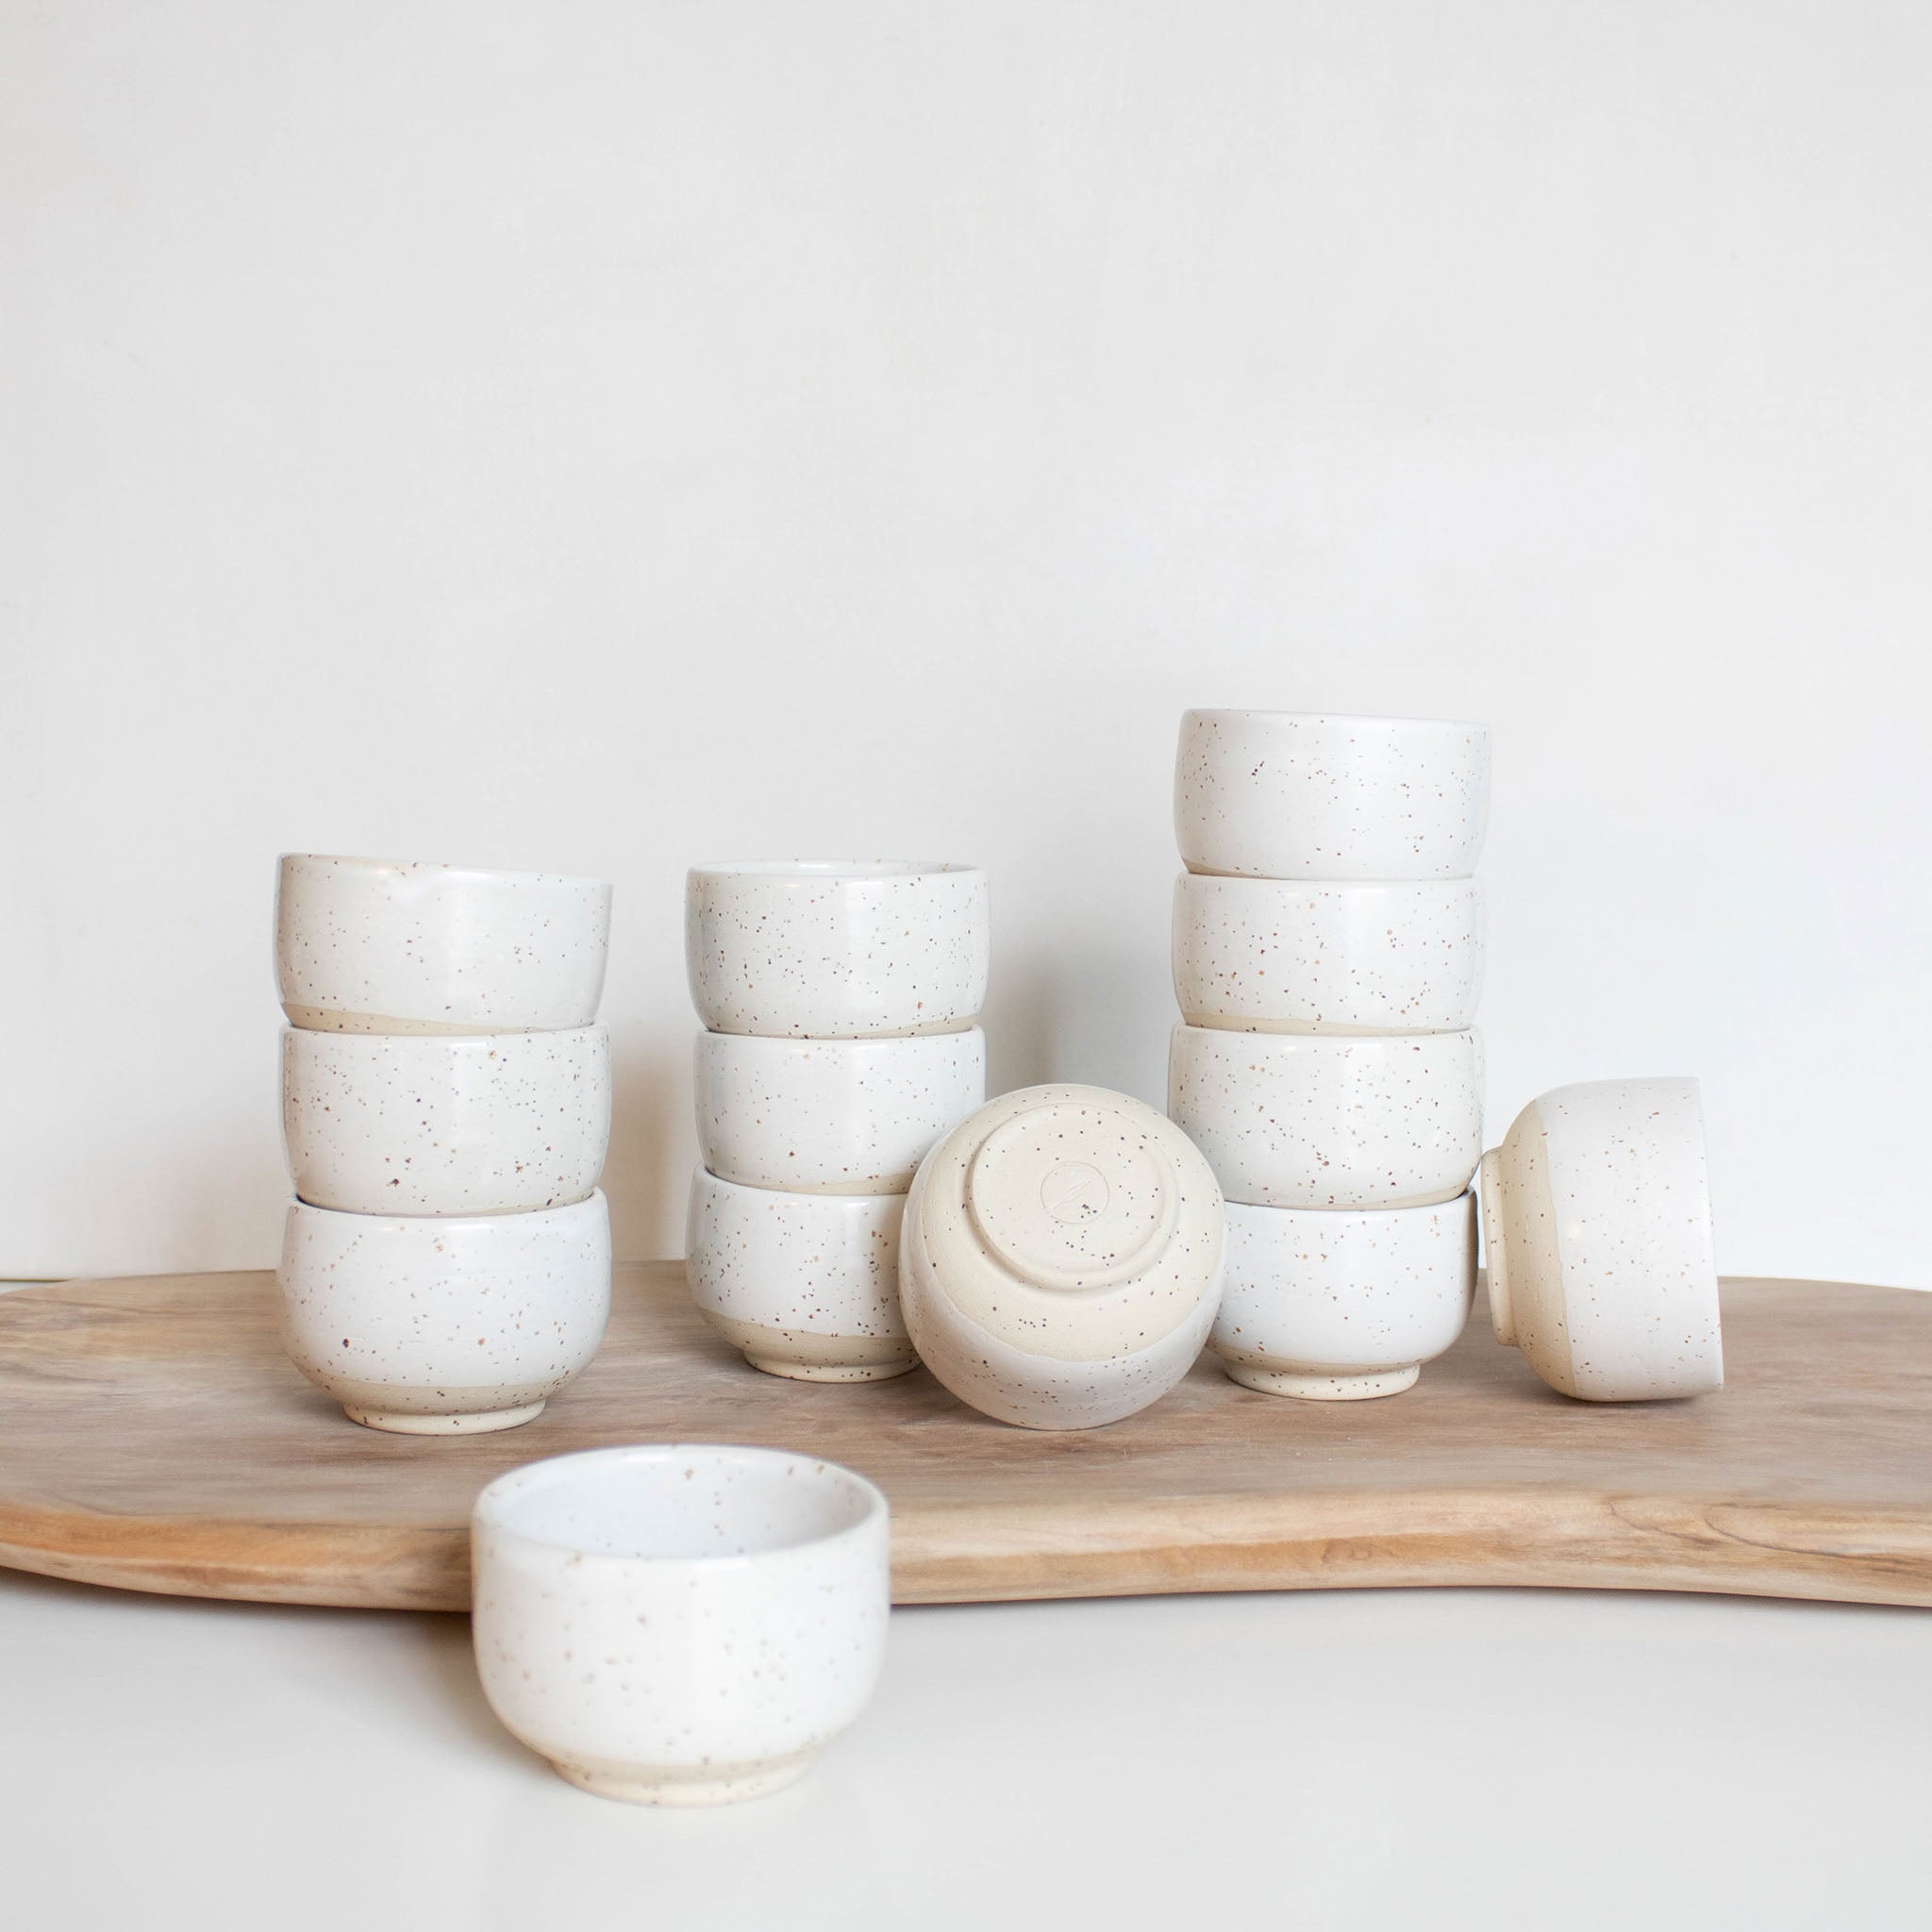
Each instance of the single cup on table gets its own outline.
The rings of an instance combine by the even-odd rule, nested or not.
[[[297,1199],[288,1217],[278,1282],[285,1345],[299,1369],[366,1426],[408,1433],[461,1433],[507,1428],[529,1420],[593,1357],[608,1318],[611,1267],[608,1209],[595,1187],[608,1143],[611,1101],[608,1036],[593,1023],[604,979],[611,892],[608,882],[558,874],[294,853],[280,859],[275,916],[277,986],[290,1024],[282,1041],[284,1134]]]
[[[1585,1082],[1545,1093],[1522,1111],[1499,1147],[1485,1154],[1481,1165],[1481,1207],[1491,1322],[1497,1341],[1519,1348],[1544,1381],[1562,1393],[1587,1401],[1625,1402],[1690,1396],[1717,1391],[1724,1377],[1702,1100],[1696,1081],[1682,1077]]]
[[[484,1692],[503,1724],[575,1785],[603,1796],[640,1804],[697,1807],[756,1797],[787,1786],[864,1709],[882,1669],[891,1603],[887,1499],[863,1476],[807,1456],[762,1448],[653,1444],[590,1451],[530,1464],[498,1478],[480,1491],[473,1514],[474,1642]]]
[[[687,964],[693,1001],[706,1026],[695,1045],[695,1099],[702,1159],[693,1175],[688,1221],[688,1283],[708,1322],[758,1370],[809,1381],[885,1380],[918,1365],[900,1310],[897,1272],[899,1220],[915,1168],[930,1145],[985,1098],[985,1040],[975,1023],[986,995],[990,953],[986,874],[974,866],[888,860],[771,860],[693,867],[686,884]]]

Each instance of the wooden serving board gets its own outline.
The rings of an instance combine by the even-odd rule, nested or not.
[[[818,1453],[872,1475],[892,1501],[895,1597],[908,1603],[1231,1590],[1463,1584],[1682,1590],[1932,1606],[1932,1294],[1832,1284],[1733,1279],[1723,1284],[1727,1389],[1691,1402],[1600,1407],[1560,1398],[1491,1337],[1481,1305],[1461,1341],[1402,1397],[1331,1406],[1277,1399],[1236,1388],[1209,1359],[1153,1409],[1091,1434],[1039,1434],[993,1424],[960,1406],[924,1371],[881,1385],[802,1385],[758,1374],[708,1332],[685,1294],[679,1262],[619,1269],[610,1333],[596,1362],[531,1425],[469,1440],[386,1436],[353,1425],[282,1357],[267,1273],[83,1281],[0,1296],[0,1562],[44,1574],[151,1591],[319,1604],[460,1610],[469,1604],[467,1515],[477,1489],[506,1467],[589,1445],[649,1440],[769,1443]]]

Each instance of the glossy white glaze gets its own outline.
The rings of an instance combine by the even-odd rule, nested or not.
[[[1234,1033],[1180,1024],[1171,1038],[1168,1111],[1203,1151],[1229,1202],[1298,1208],[1401,1208],[1453,1200],[1468,1187],[1481,1155],[1483,1062],[1480,1037],[1474,1031],[1388,1037]]]
[[[484,1694],[504,1725],[574,1784],[604,1796],[642,1804],[700,1806],[758,1796],[791,1782],[867,1705],[883,1667],[890,1607],[888,1503],[873,1484],[839,1466],[774,1449],[657,1444],[595,1450],[530,1464],[493,1480],[478,1496],[473,1519],[474,1641]]]
[[[1235,1381],[1264,1392],[1320,1400],[1343,1400],[1394,1393],[1414,1384],[1421,1365],[1444,1353],[1462,1331],[1472,1301],[1476,1268],[1476,1211],[1473,1193],[1436,1206],[1362,1212],[1228,1205],[1225,1286],[1209,1343]]]
[[[898,1301],[898,1243],[904,1196],[806,1194],[737,1185],[699,1168],[692,1176],[687,1228],[687,1278],[693,1299],[714,1329],[760,1370],[795,1379],[847,1382],[891,1378],[918,1366]]]
[[[961,1032],[897,1038],[802,1040],[701,1031],[693,1053],[696,1115],[703,1163],[715,1174],[745,1186],[835,1194],[904,1194],[924,1152],[985,1099],[985,1038],[979,1027]]]
[[[589,1196],[605,1163],[611,1116],[610,1056],[604,1027],[477,1036],[378,1035],[284,1029],[282,1041],[283,1132],[295,1192],[310,1205],[368,1214],[431,1215],[490,1214],[567,1205]]]
[[[576,1205],[534,1212],[469,1218],[406,1218],[343,1213],[296,1203],[289,1210],[277,1279],[283,1341],[295,1367],[341,1404],[352,1420],[398,1433],[474,1434],[525,1423],[595,1356],[610,1307],[611,1245],[606,1199],[596,1192]]]
[[[276,900],[276,966],[280,998],[291,1024],[299,1027],[354,1032],[458,1034],[582,1027],[594,1021],[605,974],[612,887],[606,881],[543,874],[482,870],[433,863],[289,853],[280,858]]]
[[[974,867],[886,860],[775,860],[700,866],[688,874],[686,905],[687,965],[692,999],[705,1026],[714,1031],[802,1038],[849,1038],[960,1031],[975,1023],[984,1002],[990,967],[987,874]]]
[[[1489,808],[1491,755],[1488,726],[1460,721],[1336,716],[1250,710],[1190,710],[1182,719],[1175,774],[1174,821],[1181,856],[1190,871],[1282,879],[1378,881],[1460,878],[1473,874],[1481,851]]]
[[[1157,1400],[1188,1373],[1205,1341],[1220,1294],[1223,1233],[1222,1197],[1201,1155],[1172,1124],[1136,1099],[1096,1088],[1055,1084],[1000,1096],[955,1129],[923,1161],[908,1199],[901,1246],[900,1289],[906,1321],[922,1359],[963,1401],[1002,1421],[1042,1429],[1086,1428],[1120,1420]]]
[[[1723,1387],[1722,1340],[1701,1095],[1691,1078],[1648,1078],[1585,1083],[1553,1091],[1523,1109],[1501,1145],[1483,1157],[1481,1194],[1492,1324],[1498,1341],[1519,1347],[1544,1380],[1562,1392],[1590,1401],[1630,1401],[1699,1394]]]
[[[1372,1034],[1457,1031],[1472,1024],[1479,1002],[1484,964],[1484,911],[1481,887],[1472,879],[1382,884],[1319,884],[1184,874],[1176,881],[1173,908],[1172,976],[1184,1019],[1191,1024],[1243,1031]]]

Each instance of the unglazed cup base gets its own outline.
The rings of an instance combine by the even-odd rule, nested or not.
[[[1235,1383],[1265,1394],[1314,1401],[1350,1401],[1378,1398],[1402,1393],[1415,1385],[1420,1376],[1420,1364],[1361,1374],[1338,1374],[1312,1369],[1294,1371],[1272,1371],[1246,1364],[1224,1361],[1225,1372]]]
[[[747,1352],[744,1358],[752,1367],[763,1373],[783,1378],[820,1383],[858,1383],[881,1381],[904,1375],[920,1366],[918,1357],[881,1363],[841,1363],[791,1361]]]
[[[594,1795],[634,1805],[692,1807],[729,1804],[771,1794],[796,1782],[809,1766],[814,1754],[809,1752],[764,1765],[745,1766],[721,1775],[652,1777],[649,1774],[588,1768],[552,1760],[552,1768],[568,1782]]]
[[[534,1420],[546,1407],[544,1400],[502,1410],[456,1414],[433,1414],[381,1411],[344,1405],[344,1413],[352,1422],[379,1431],[413,1435],[462,1435],[495,1432],[516,1427]]]

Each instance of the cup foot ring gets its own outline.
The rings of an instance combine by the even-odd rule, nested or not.
[[[546,1404],[541,1400],[535,1403],[500,1410],[475,1413],[442,1414],[391,1412],[344,1405],[344,1413],[352,1422],[377,1430],[398,1434],[447,1436],[489,1433],[512,1428],[530,1422],[541,1413]]]
[[[921,1365],[916,1357],[900,1361],[854,1364],[833,1363],[804,1363],[747,1353],[745,1358],[750,1365],[763,1373],[784,1378],[817,1383],[862,1383],[891,1379],[909,1373]]]
[[[648,1774],[585,1768],[553,1760],[553,1767],[566,1781],[592,1794],[632,1805],[691,1807],[729,1804],[760,1797],[786,1788],[800,1778],[810,1763],[809,1752],[765,1765],[742,1767],[720,1776],[653,1777]]]
[[[1224,1363],[1227,1375],[1239,1385],[1268,1394],[1309,1401],[1347,1401],[1372,1399],[1397,1394],[1414,1387],[1420,1376],[1420,1363],[1371,1373],[1332,1373],[1316,1370],[1273,1371],[1240,1363]]]

